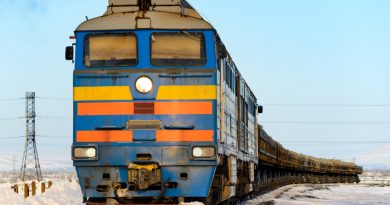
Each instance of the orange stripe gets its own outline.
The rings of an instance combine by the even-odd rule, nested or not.
[[[156,141],[159,142],[190,142],[197,141],[206,142],[210,142],[214,141],[213,137],[214,131],[212,130],[157,130],[156,133]]]
[[[77,142],[132,142],[132,131],[77,131]]]
[[[156,102],[155,105],[155,114],[168,115],[173,114],[171,115],[178,114],[212,114],[212,103],[210,102]]]
[[[78,116],[109,115],[134,115],[134,103],[126,102],[109,102],[107,103],[78,103]],[[184,114],[212,114],[212,102],[156,102],[154,106],[155,114],[165,115]]]
[[[134,104],[129,102],[110,102],[108,103],[78,103],[78,114],[79,116],[98,115],[130,115],[134,114]]]

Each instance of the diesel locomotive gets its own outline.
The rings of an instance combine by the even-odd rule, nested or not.
[[[66,48],[66,59],[73,60],[75,65],[73,84],[74,112],[72,158],[79,180],[84,200],[88,204],[176,204],[188,201],[201,201],[206,204],[235,203],[242,198],[275,187],[291,183],[358,182],[357,174],[361,173],[361,168],[353,164],[310,157],[287,150],[267,135],[258,121],[257,116],[263,109],[257,103],[257,99],[237,68],[213,26],[202,18],[200,14],[185,0],[109,0],[106,12],[100,17],[88,19],[77,27],[74,34],[75,44]]]

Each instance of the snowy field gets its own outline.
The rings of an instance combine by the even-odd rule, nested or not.
[[[382,172],[369,172],[361,176],[362,183],[358,185],[354,184],[350,185],[340,184],[318,185],[291,185],[283,187],[242,204],[246,205],[335,205],[390,205],[390,173]],[[59,173],[61,174],[52,173],[46,175],[45,181],[51,180],[55,183],[46,193],[25,199],[20,195],[16,194],[11,188],[17,175],[6,173],[0,173],[0,204],[15,205],[83,205],[80,188],[74,173]],[[185,205],[203,205],[200,203],[188,203]]]
[[[360,178],[362,180],[360,184],[338,184],[316,185],[309,184],[305,185],[291,185],[283,187],[247,202],[243,205],[390,205],[390,172],[366,172]]]
[[[44,181],[48,182],[49,180],[53,182],[53,184],[51,188],[47,190],[45,194],[40,194],[40,189],[37,189],[37,195],[26,199],[23,198],[23,195],[19,195],[15,193],[11,187],[15,183],[15,179],[18,175],[10,174],[0,174],[1,178],[0,189],[0,204],[15,205],[82,205],[82,197],[80,188],[74,173],[63,173],[55,174],[57,173],[46,174]]]
[[[333,185],[332,184],[326,185],[311,185],[292,185],[286,186],[247,202],[243,205],[321,205],[390,205],[390,187],[386,187],[371,185],[345,185],[341,184]]]
[[[15,205],[82,205],[82,198],[79,186],[77,182],[73,181],[74,182],[64,181],[56,181],[50,189],[48,189],[46,193],[25,199],[20,195],[16,194],[10,187],[13,185],[8,183],[0,185],[0,204]]]
[[[361,182],[361,184],[366,184],[382,186],[390,186],[390,172],[380,171],[376,171],[378,172],[365,172],[360,176]]]
[[[38,193],[40,189],[37,189],[37,195],[26,199],[23,198],[23,195],[16,194],[10,187],[14,185],[17,174],[4,173],[0,173],[0,205],[85,205],[82,202],[82,196],[79,184],[74,173],[64,173],[54,174],[56,173],[47,174],[44,181],[53,181],[53,186],[49,189],[43,194]],[[203,205],[203,203],[195,202],[191,203],[185,203],[181,205]]]

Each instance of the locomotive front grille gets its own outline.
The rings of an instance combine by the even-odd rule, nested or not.
[[[134,103],[134,114],[154,114],[154,103]]]
[[[162,127],[162,121],[160,120],[129,120],[127,123],[129,131],[130,130],[145,130],[149,129],[160,130]]]

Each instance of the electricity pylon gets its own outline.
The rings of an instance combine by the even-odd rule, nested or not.
[[[25,134],[26,138],[22,164],[21,168],[20,177],[24,182],[28,177],[32,177],[36,175],[36,181],[42,181],[42,174],[39,161],[35,137],[36,136],[35,131],[35,116],[36,118],[35,109],[35,92],[26,92],[25,101],[25,105],[26,109],[25,113],[26,123],[26,132]]]

